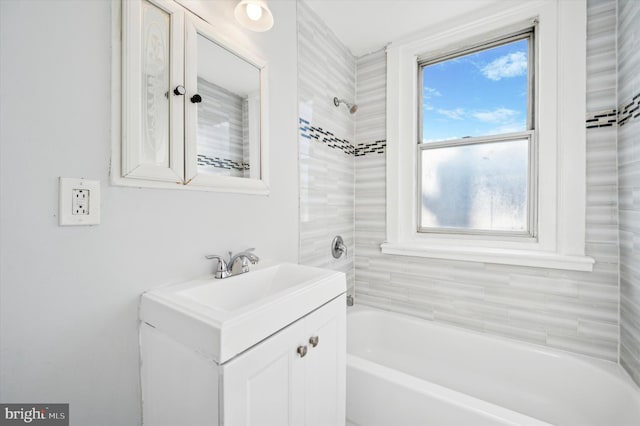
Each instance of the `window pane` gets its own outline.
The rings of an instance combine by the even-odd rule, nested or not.
[[[421,154],[422,165],[421,228],[441,228],[469,230],[528,232],[528,165],[529,139],[524,139],[497,142],[428,149],[422,149]]]
[[[528,73],[529,38],[527,38],[424,66],[423,71],[423,104],[422,143],[507,133],[527,130],[527,110],[529,90]]]

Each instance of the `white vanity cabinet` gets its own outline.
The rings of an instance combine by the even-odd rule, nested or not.
[[[143,426],[288,426],[332,426],[345,425],[346,360],[346,280],[343,273],[300,265],[282,263],[223,280],[205,279],[163,287],[143,294],[140,307],[140,346]]]
[[[222,411],[225,425],[257,425],[292,426],[313,425],[322,426],[344,425],[345,413],[345,371],[346,335],[345,328],[346,302],[343,295],[281,331],[260,344],[222,366]]]

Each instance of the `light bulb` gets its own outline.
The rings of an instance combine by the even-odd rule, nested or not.
[[[260,5],[252,3],[248,3],[246,6],[246,13],[250,20],[257,21],[262,17],[262,8]]]

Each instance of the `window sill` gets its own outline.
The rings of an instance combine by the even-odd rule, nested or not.
[[[578,271],[593,271],[594,258],[580,255],[568,255],[530,250],[458,246],[445,247],[413,242],[401,242],[397,243],[385,242],[381,246],[382,253],[387,254],[428,258],[501,264]]]

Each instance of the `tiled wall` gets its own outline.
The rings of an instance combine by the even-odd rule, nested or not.
[[[618,0],[618,101],[619,105],[618,126],[618,152],[620,227],[620,281],[621,303],[621,363],[640,386],[640,2],[636,0]]]
[[[335,107],[332,98],[337,97],[352,101],[355,97],[355,59],[315,13],[302,1],[298,1],[298,46],[299,128],[300,206],[300,263],[346,272],[350,292],[353,286],[354,269],[353,264],[354,240],[354,136],[355,116],[350,114],[345,106]],[[331,243],[335,235],[341,235],[348,249],[347,256],[335,260],[330,253]]]
[[[618,261],[616,128],[614,124],[587,129],[587,207],[586,252],[596,260],[593,272],[588,273],[387,255],[380,254],[380,244],[385,240],[385,192],[394,188],[385,188],[385,53],[381,51],[357,59],[357,102],[359,106],[356,128],[355,224],[356,246],[355,273],[356,301],[437,321],[590,355],[610,360],[618,360]],[[616,11],[615,0],[588,1],[588,41],[587,120],[605,112],[605,117],[616,109],[616,78],[615,39]],[[367,146],[379,147],[368,153]]]
[[[248,127],[245,118],[248,114],[246,112],[246,99],[204,79],[198,77],[198,91],[207,100],[201,103],[198,109],[198,116],[197,137],[198,145],[197,149],[198,171],[200,173],[228,176],[249,177],[249,162],[245,160],[248,154]]]

